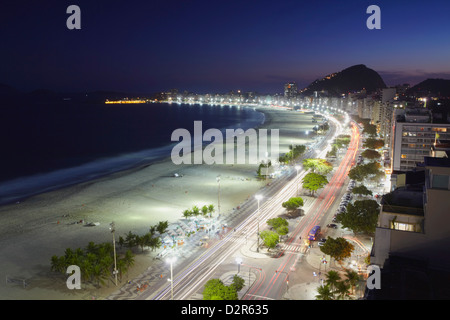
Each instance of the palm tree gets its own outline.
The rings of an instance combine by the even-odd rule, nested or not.
[[[186,209],[187,210],[184,210],[182,214],[184,218],[185,216],[186,220],[188,218],[191,216],[192,216],[192,212],[190,210]]]
[[[208,213],[208,208],[205,204],[201,209],[201,212],[204,217],[206,217]]]
[[[85,258],[80,266],[80,269],[82,277],[87,281],[91,281],[92,279],[93,274],[93,270],[92,270],[94,266],[97,262],[97,258],[96,254],[92,253],[87,253],[85,257]]]
[[[131,248],[135,246],[136,244],[136,235],[134,235],[130,230],[127,235],[126,233],[125,243],[128,248]]]
[[[345,274],[347,283],[351,286],[352,290],[352,294],[354,294],[354,289],[360,278],[358,273],[356,271],[349,269],[345,269]]]
[[[92,275],[93,279],[97,281],[97,286],[100,287],[100,284],[105,284],[104,279],[105,281],[106,276],[104,268],[99,264],[97,264],[92,267]]]
[[[86,252],[89,253],[96,253],[96,252],[98,248],[98,247],[95,243],[91,241],[92,242],[89,242],[87,247],[86,248]]]
[[[168,221],[160,221],[156,227],[156,231],[157,231],[161,234],[165,233],[167,229],[169,224]]]
[[[316,297],[317,300],[333,300],[334,298],[334,297],[329,285],[328,284],[324,286],[324,285],[319,286],[317,290],[318,294]]]
[[[146,235],[145,235],[141,237],[141,236],[136,235],[135,241],[137,245],[141,247],[142,253],[144,250],[145,245],[146,247],[147,238],[146,240]]]
[[[331,290],[333,291],[335,290],[337,285],[340,280],[340,277],[338,272],[331,270],[326,274],[326,284],[329,285]]]
[[[126,266],[129,267],[133,265],[134,263],[134,256],[132,252],[130,251],[132,250],[127,250],[123,259],[124,259]]]
[[[126,261],[122,258],[117,260],[117,269],[119,273],[119,281],[121,282],[122,280],[122,276],[128,272],[128,268],[126,264]]]
[[[208,212],[210,216],[210,218],[212,218],[212,214],[215,210],[215,208],[213,204],[210,204],[208,207]]]
[[[65,256],[63,256],[59,257],[55,255],[51,257],[51,270],[57,272],[64,273],[66,269],[66,265],[67,267],[68,265],[66,262]]]
[[[345,300],[344,299],[349,297],[350,293],[350,285],[345,281],[339,281],[336,285],[336,289],[335,293],[337,294],[337,298],[341,300]]]
[[[64,258],[65,256],[65,260],[68,265],[72,265],[76,263],[73,263],[75,259],[75,254],[71,248],[67,248],[64,253],[65,253]]]
[[[150,237],[147,244],[152,250],[152,251],[160,247],[162,243],[160,237]]]
[[[195,204],[192,208],[192,215],[197,216],[200,214],[200,210]]]

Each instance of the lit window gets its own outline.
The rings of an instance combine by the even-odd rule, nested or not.
[[[393,229],[397,230],[406,231],[414,231],[414,226],[413,224],[409,224],[405,223],[394,222],[393,225]]]

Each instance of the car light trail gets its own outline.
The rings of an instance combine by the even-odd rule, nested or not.
[[[307,219],[301,221],[294,231],[289,244],[295,239],[296,239],[298,234],[303,230],[303,235],[313,226],[317,224],[317,220],[322,216],[319,214],[325,212],[330,207],[334,200],[337,192],[343,184],[347,176],[358,150],[360,136],[357,128],[353,123],[352,128],[352,138],[347,152],[345,157],[336,171],[328,185],[318,198],[312,208],[310,208],[309,212],[316,212],[307,228],[304,229]],[[269,285],[265,291],[259,295],[264,297],[267,296],[272,289],[280,274],[286,267],[295,254],[289,253],[284,263],[282,263],[278,269],[280,272],[275,273],[269,281]],[[261,283],[258,287],[253,289],[244,299],[251,298],[257,296],[258,291],[262,285]],[[284,250],[280,255],[284,253]]]

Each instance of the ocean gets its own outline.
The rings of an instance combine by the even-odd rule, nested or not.
[[[223,131],[228,128],[241,128],[245,130],[259,126],[265,122],[264,114],[248,107],[151,103],[147,104],[125,104],[121,105],[60,103],[50,104],[29,104],[22,106],[7,107],[0,109],[0,142],[2,159],[0,173],[0,204],[14,203],[32,195],[87,181],[116,172],[151,163],[169,157],[173,146],[176,142],[171,142],[171,134],[175,129],[184,128],[193,133],[194,121],[202,121],[203,131],[213,127]]]

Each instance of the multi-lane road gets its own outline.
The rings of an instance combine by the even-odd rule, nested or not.
[[[163,284],[156,290],[150,291],[145,295],[141,295],[139,299],[171,299],[171,283],[173,286],[173,299],[178,300],[191,299],[196,293],[201,292],[204,285],[209,279],[214,278],[230,269],[230,265],[236,268],[234,260],[240,249],[251,241],[256,242],[257,229],[261,231],[267,220],[278,215],[283,212],[281,204],[297,193],[297,187],[303,177],[308,173],[304,170],[297,172],[293,169],[289,174],[283,177],[261,192],[262,199],[258,205],[256,198],[240,215],[241,219],[234,225],[232,230],[221,239],[215,242],[197,258],[184,265],[180,265],[174,269],[173,283],[167,282]],[[262,259],[257,259],[259,263],[246,262],[246,267],[252,270],[256,277],[243,299],[280,299],[287,288],[289,278],[298,259],[307,252],[308,248],[300,238],[305,239],[309,230],[315,225],[325,225],[327,219],[330,219],[329,209],[333,204],[340,197],[343,185],[346,180],[348,172],[354,162],[359,144],[359,131],[356,126],[352,126],[352,137],[348,150],[339,165],[334,171],[328,184],[314,201],[300,221],[289,234],[289,240],[282,246],[298,249],[281,251],[279,257]],[[319,157],[325,152],[328,144],[342,129],[340,124],[334,120],[325,138],[316,145],[314,149],[308,150],[303,158]]]

